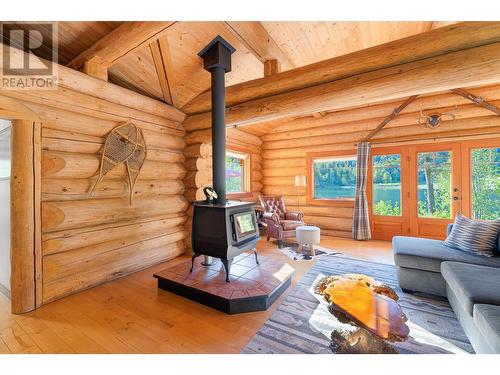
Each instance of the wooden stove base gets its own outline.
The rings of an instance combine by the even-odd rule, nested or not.
[[[190,259],[186,259],[186,261],[156,273],[154,277],[158,279],[158,288],[168,291],[205,305],[229,314],[234,314],[247,312],[266,311],[291,284],[291,279],[295,271],[290,265],[263,256],[259,256],[260,265],[256,265],[254,255],[250,253],[244,253],[234,259],[230,275],[231,282],[227,283],[225,279],[225,272],[221,262],[214,258],[214,263],[210,266],[201,266],[201,260],[197,260],[193,272],[189,272],[191,265]]]

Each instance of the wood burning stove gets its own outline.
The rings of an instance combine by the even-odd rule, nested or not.
[[[226,201],[225,160],[225,140],[226,136],[225,113],[225,73],[231,72],[231,54],[236,50],[221,37],[217,36],[198,54],[204,60],[204,68],[211,73],[212,125],[212,149],[213,185],[217,198],[213,204],[208,200],[194,202],[192,229],[192,244],[193,252],[191,272],[192,272],[195,258],[202,255],[221,259],[226,271],[226,281],[229,282],[230,269],[233,258],[242,253],[249,250],[254,250],[257,264],[258,264],[257,253],[255,249],[257,241],[260,240],[253,203]]]
[[[255,215],[254,206],[252,203],[230,201],[225,204],[208,204],[204,201],[194,202],[193,222],[192,227],[192,245],[194,253],[192,257],[192,266],[193,268],[195,258],[201,255],[215,257],[221,259],[226,271],[226,281],[229,282],[229,277],[230,269],[233,258],[242,253],[249,250],[254,250],[256,262],[258,263],[257,253],[255,249],[257,241],[260,239]]]

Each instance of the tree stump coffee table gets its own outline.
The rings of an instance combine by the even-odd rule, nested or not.
[[[397,302],[398,296],[390,287],[368,276],[357,274],[346,274],[335,276],[326,276],[319,280],[314,288],[316,293],[322,295],[329,304],[329,310],[340,322],[357,328],[332,331],[330,347],[334,353],[398,353],[389,343],[406,340],[409,334],[409,329],[406,324],[407,318]]]

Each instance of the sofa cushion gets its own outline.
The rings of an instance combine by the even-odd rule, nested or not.
[[[474,322],[477,328],[494,353],[500,353],[500,306],[484,304],[475,304],[473,310],[473,316]]]
[[[496,256],[500,256],[500,232],[497,238],[496,243],[496,244],[493,250],[494,255]],[[453,228],[453,224],[448,224],[447,226],[446,235],[448,236],[450,235]]]
[[[500,267],[500,257],[486,257],[465,252],[445,246],[443,242],[438,240],[410,237],[405,237],[395,236],[392,242],[395,261],[396,265],[402,267],[425,270],[435,272],[440,272],[441,261],[451,261],[475,264],[496,267]]]
[[[464,251],[476,254],[490,257],[494,256],[493,250],[495,249],[498,236],[500,232],[500,221],[498,220],[487,221],[470,219],[458,213],[453,226],[451,232],[444,242],[445,245],[454,248]]]
[[[451,288],[458,301],[467,312],[472,316],[473,312],[473,308],[475,304],[488,304],[500,306],[500,269],[498,268],[476,265],[452,262],[443,262],[441,266],[441,273],[449,288]]]
[[[282,225],[284,230],[286,231],[290,230],[294,230],[298,227],[304,225],[304,223],[300,221],[288,220],[281,220],[280,222]]]

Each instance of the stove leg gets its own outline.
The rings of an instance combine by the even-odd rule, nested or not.
[[[224,266],[226,273],[226,282],[230,282],[229,276],[230,272],[231,265],[233,261],[233,259],[221,259],[222,262]]]
[[[257,250],[254,250],[254,253],[257,266],[258,265],[260,264],[258,259],[258,255]]]
[[[192,265],[190,271],[190,273],[192,273],[194,266],[194,260],[199,256],[201,256],[201,254],[194,253],[192,257]]]

